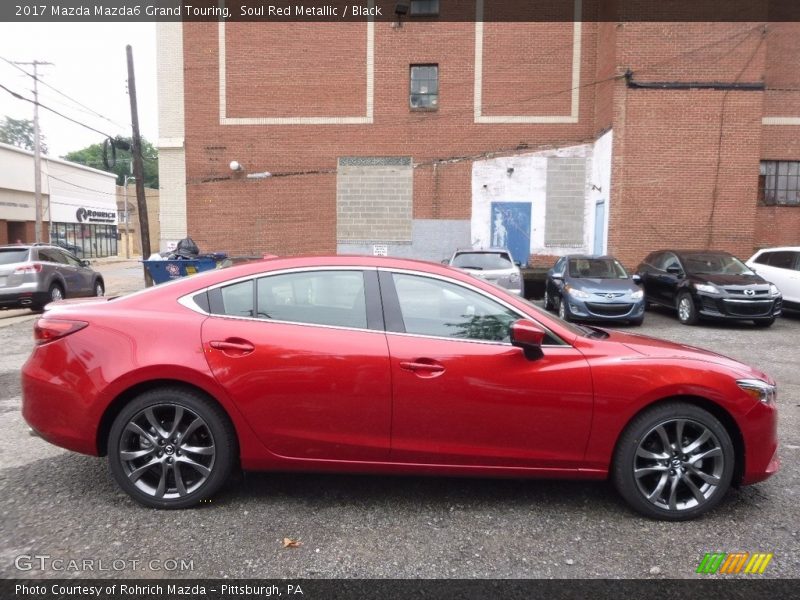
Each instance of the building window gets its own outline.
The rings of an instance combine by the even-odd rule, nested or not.
[[[760,166],[759,189],[759,201],[767,205],[800,206],[800,161],[762,161]]]
[[[438,110],[438,94],[439,88],[438,65],[433,64],[431,65],[411,65],[410,74],[410,108],[413,110]]]
[[[411,0],[410,5],[410,15],[415,16],[435,16],[439,14],[439,0]]]

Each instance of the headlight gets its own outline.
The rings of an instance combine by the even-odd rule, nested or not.
[[[565,286],[570,296],[574,298],[583,299],[587,299],[591,296],[582,290],[575,288],[571,286]]]
[[[711,284],[694,284],[695,289],[700,292],[708,293],[713,294],[719,294],[719,289],[715,285]]]
[[[776,387],[758,379],[744,379],[742,380],[737,380],[737,385],[744,391],[753,398],[767,404],[775,403],[777,394]]]
[[[780,290],[774,284],[770,284],[770,296],[775,297],[780,296],[781,294]]]
[[[638,291],[633,291],[631,294],[631,298],[635,300],[638,300],[644,297],[644,290],[636,290]]]

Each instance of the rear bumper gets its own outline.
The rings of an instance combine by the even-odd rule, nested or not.
[[[49,296],[47,292],[29,291],[18,291],[16,292],[0,292],[0,309],[25,308],[36,306],[40,306],[48,302]]]

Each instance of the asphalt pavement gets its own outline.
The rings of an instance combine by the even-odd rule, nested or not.
[[[160,511],[139,507],[115,486],[105,460],[64,451],[30,435],[20,415],[19,370],[32,349],[31,314],[0,329],[0,577],[62,577],[465,578],[618,578],[673,578],[702,577],[694,573],[706,552],[767,552],[775,555],[762,577],[798,577],[800,573],[800,365],[800,317],[781,318],[770,329],[757,329],[748,324],[681,326],[669,312],[652,311],[635,331],[715,350],[768,371],[779,383],[781,472],[764,483],[731,491],[718,509],[698,520],[681,524],[650,521],[630,511],[608,482],[600,482],[248,473],[235,479],[214,501],[186,511]],[[102,264],[109,294],[141,288],[141,271],[138,262]],[[71,571],[69,560],[95,561]],[[300,543],[285,547],[286,538]],[[31,561],[33,555],[50,557]]]

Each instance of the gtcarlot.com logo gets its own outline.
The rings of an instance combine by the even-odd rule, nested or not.
[[[14,565],[18,571],[92,572],[127,571],[165,571],[169,572],[182,571],[194,571],[194,559],[172,558],[147,560],[132,558],[107,559],[103,558],[81,558],[55,557],[45,554],[36,554],[34,555],[20,555],[15,558]]]
[[[706,574],[763,574],[773,557],[773,553],[751,553],[747,552],[733,553],[725,553],[718,552],[714,553],[706,553],[695,572]]]

